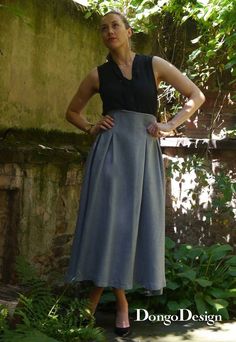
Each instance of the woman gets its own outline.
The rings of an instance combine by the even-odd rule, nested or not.
[[[161,294],[166,284],[164,268],[165,192],[164,171],[159,138],[166,135],[184,122],[201,106],[206,98],[196,85],[171,64],[158,56],[145,56],[134,53],[130,46],[132,30],[124,15],[112,10],[101,18],[101,33],[103,42],[109,51],[107,62],[93,69],[85,78],[80,85],[68,108],[66,115],[67,120],[80,129],[96,137],[86,162],[85,177],[81,191],[79,212],[69,269],[67,275],[67,281],[93,280],[95,286],[89,296],[92,314],[94,314],[104,287],[111,286],[117,300],[115,330],[118,335],[127,335],[130,331],[130,327],[125,289],[132,288],[135,283]],[[178,114],[167,123],[161,123],[156,121],[157,103],[157,90],[161,81],[169,83],[189,99]],[[103,104],[103,117],[95,124],[90,124],[81,112],[89,100],[95,93],[100,93]]]

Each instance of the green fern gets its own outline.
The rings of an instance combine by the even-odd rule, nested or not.
[[[18,325],[17,329],[12,331],[13,330],[9,330],[5,332],[4,337],[4,342],[43,342],[60,342],[60,341],[53,338],[49,337],[43,333],[35,329],[26,327],[27,326],[22,325]]]
[[[41,341],[48,342],[64,342],[93,341],[102,342],[106,341],[103,328],[94,327],[95,320],[88,308],[88,299],[69,298],[65,296],[66,289],[57,297],[45,280],[40,279],[33,267],[22,257],[17,259],[17,271],[20,281],[25,287],[25,293],[19,293],[19,303],[14,314],[14,318],[21,318],[21,324],[17,325],[15,330],[11,330],[4,325],[3,330],[2,341],[7,342],[33,342]]]
[[[8,309],[4,306],[1,304],[0,305],[0,333],[6,328],[7,322],[7,318],[9,314]]]
[[[39,278],[35,269],[23,256],[17,256],[16,259],[16,263],[15,268],[16,266],[16,272],[19,279],[20,283],[24,285],[30,283],[34,280],[39,280]]]
[[[89,327],[80,330],[79,338],[77,337],[72,340],[71,341],[71,342],[84,341],[88,341],[105,342],[106,340],[104,336],[104,331],[102,328],[98,327],[94,328]],[[69,339],[68,342],[70,341]]]

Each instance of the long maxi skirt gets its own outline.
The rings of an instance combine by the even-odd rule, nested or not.
[[[66,282],[90,280],[97,286],[130,289],[134,286],[156,291],[156,294],[162,294],[166,285],[165,272],[165,179],[162,155],[158,139],[149,134],[146,127],[156,120],[155,116],[150,114],[124,110],[114,110],[106,113],[114,118],[114,126],[98,134],[89,152],[85,166],[85,174],[81,188],[79,209],[69,267],[65,278]]]

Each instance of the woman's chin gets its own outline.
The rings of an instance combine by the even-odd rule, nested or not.
[[[111,49],[115,49],[119,47],[120,46],[120,42],[119,44],[118,40],[112,40],[107,42],[105,43],[107,44],[105,44],[107,48],[113,50]]]

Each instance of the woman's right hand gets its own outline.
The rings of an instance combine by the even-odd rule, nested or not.
[[[90,130],[90,134],[92,135],[96,135],[102,130],[107,130],[113,127],[114,125],[114,118],[108,115],[105,115],[102,119],[95,124]]]

